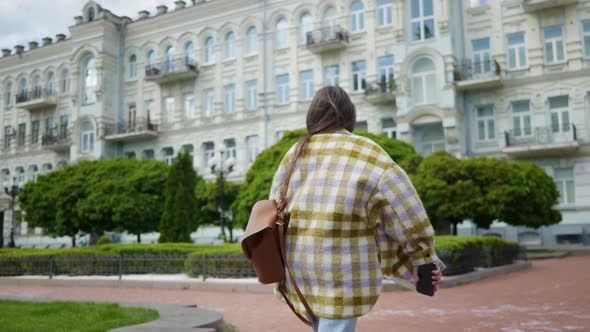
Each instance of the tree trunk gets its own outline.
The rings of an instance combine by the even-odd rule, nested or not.
[[[75,235],[77,234],[73,234],[71,235],[72,241],[72,247],[76,247],[76,242]]]
[[[137,243],[141,243],[141,238],[140,233],[137,233]]]
[[[457,236],[457,228],[458,222],[454,221],[451,222],[452,226],[452,234],[453,236]]]
[[[101,235],[102,234],[94,233],[94,232],[90,234],[89,245],[96,245],[97,242]]]

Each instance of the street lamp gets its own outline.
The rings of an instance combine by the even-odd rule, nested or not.
[[[224,203],[224,177],[233,171],[233,167],[235,166],[235,159],[230,155],[230,151],[219,151],[219,159],[215,154],[208,162],[208,166],[210,169],[212,174],[214,174],[218,177],[220,185],[219,205],[220,221],[221,235],[222,233],[225,241],[224,220],[225,219],[223,207]],[[229,158],[225,159],[223,154],[227,154]]]
[[[16,177],[14,177],[13,180],[13,185],[9,188],[10,187],[5,187],[5,192],[11,199],[11,222],[10,241],[8,245],[9,248],[13,248],[15,247],[14,236],[15,214],[15,209],[16,199],[18,195],[19,191],[19,187],[16,184]]]

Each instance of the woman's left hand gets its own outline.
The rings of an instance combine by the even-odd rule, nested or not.
[[[432,271],[433,276],[432,277],[432,283],[434,286],[434,290],[437,291],[438,289],[437,285],[439,284],[442,278],[442,272],[437,266],[437,269]],[[418,270],[418,266],[414,266],[412,272],[413,276],[417,283],[419,281]]]

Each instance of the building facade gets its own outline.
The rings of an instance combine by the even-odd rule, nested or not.
[[[550,234],[548,241],[571,240],[570,232],[582,239],[590,222],[589,93],[590,1],[378,0],[325,1],[243,0],[238,9],[232,0],[192,1],[175,1],[175,8],[157,7],[155,12],[141,11],[135,19],[117,16],[93,1],[87,2],[66,36],[62,34],[10,50],[4,50],[0,62],[0,179],[4,186],[34,181],[37,175],[82,160],[119,157],[163,160],[170,164],[179,150],[190,151],[196,171],[210,179],[209,160],[237,160],[229,179],[240,182],[258,153],[279,139],[284,131],[305,127],[305,114],[315,91],[325,85],[339,85],[349,92],[357,108],[357,128],[387,134],[411,143],[425,156],[442,148],[459,157],[490,155],[502,158],[534,161],[554,177],[562,193],[564,222],[545,231],[517,230],[517,238],[527,242]],[[23,221],[16,229],[21,241],[41,232],[29,229]],[[490,231],[508,237],[510,228],[498,223]],[[8,211],[4,212],[4,233],[7,238],[12,217]],[[467,224],[460,232],[480,233]]]

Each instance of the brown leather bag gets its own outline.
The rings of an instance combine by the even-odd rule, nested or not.
[[[241,242],[243,251],[252,264],[260,282],[264,284],[279,283],[278,288],[286,302],[299,319],[309,326],[314,326],[317,322],[317,318],[301,293],[289,268],[285,255],[285,225],[288,225],[288,215],[284,211],[287,205],[285,198],[286,192],[286,187],[281,193],[282,200],[278,203],[274,200],[262,200],[257,202],[252,209],[246,229]],[[286,278],[285,270],[288,272],[290,281],[294,288],[298,297],[304,306],[311,321],[305,318],[300,314],[296,312],[294,306],[285,294]]]

